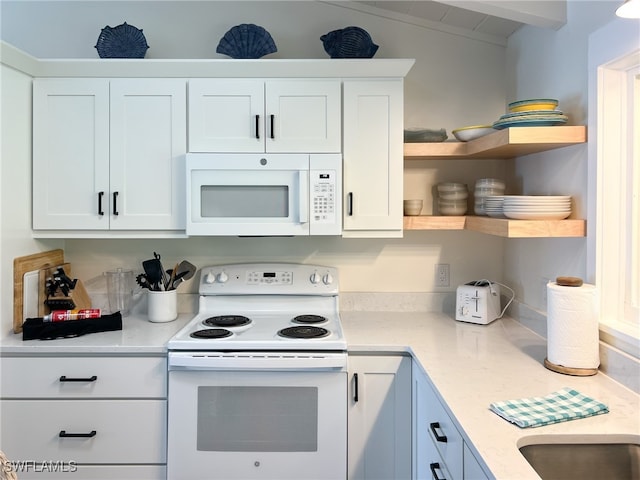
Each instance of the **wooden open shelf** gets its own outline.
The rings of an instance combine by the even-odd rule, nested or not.
[[[497,159],[502,158],[511,158],[555,149],[586,142],[586,126],[538,126],[536,127],[515,127],[504,129],[469,142],[412,143],[404,143],[404,158],[408,160],[437,159],[474,158],[482,159],[487,158]]]
[[[584,237],[586,233],[586,221],[579,219],[553,220],[523,220],[501,219],[478,216],[405,216],[404,221],[404,230],[468,230],[498,236],[510,238],[539,238]]]

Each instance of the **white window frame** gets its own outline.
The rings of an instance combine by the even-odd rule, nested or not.
[[[594,280],[600,296],[600,339],[635,357],[640,359],[640,320],[638,316],[639,286],[639,255],[640,203],[637,197],[640,186],[640,141],[634,133],[640,130],[639,116],[640,97],[640,50],[637,45],[638,27],[618,19],[589,37],[589,127],[590,135],[589,156],[588,277]],[[631,298],[634,306],[628,306]]]

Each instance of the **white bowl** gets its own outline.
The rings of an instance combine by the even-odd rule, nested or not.
[[[497,131],[490,125],[474,125],[452,130],[452,134],[456,137],[455,138],[462,142],[467,142]]]
[[[462,215],[466,214],[468,207],[466,199],[462,200],[448,200],[438,199],[438,209],[441,215]]]
[[[423,201],[420,199],[413,199],[411,200],[404,200],[403,204],[404,210],[404,216],[415,216],[420,215],[423,205]]]
[[[439,192],[439,198],[443,200],[463,200],[468,198],[468,192],[464,191],[460,191],[456,192]]]

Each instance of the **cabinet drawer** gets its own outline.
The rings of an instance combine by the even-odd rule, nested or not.
[[[166,480],[166,467],[162,465],[132,465],[114,466],[92,465],[71,465],[53,462],[44,464],[24,464],[16,466],[18,478],[22,480],[65,480],[76,478],[79,480],[111,480],[115,479],[138,480]]]
[[[166,462],[165,450],[166,436],[166,400],[3,400],[0,404],[2,423],[0,427],[0,436],[4,453],[13,461],[72,461],[78,463],[119,463],[126,464],[145,463],[149,464]],[[60,431],[66,435],[87,435],[83,436],[60,437]]]
[[[166,358],[160,357],[5,357],[0,364],[2,382],[0,392],[1,398],[73,398],[123,398],[166,398]]]
[[[454,480],[463,478],[463,439],[447,413],[433,391],[430,391],[426,398],[428,406],[426,417],[426,424],[420,427],[428,429],[429,435],[446,465]]]

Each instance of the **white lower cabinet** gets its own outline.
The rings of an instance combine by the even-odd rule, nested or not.
[[[387,480],[411,479],[411,358],[402,356],[364,355],[349,355],[349,362],[348,455],[348,479],[353,480],[370,480],[374,479]]]
[[[413,441],[413,464],[414,480],[482,480],[488,478],[464,441],[455,424],[436,395],[429,379],[420,367],[413,364],[413,414],[414,418],[412,435]]]
[[[90,479],[115,478],[149,480],[166,478],[166,418],[167,412],[166,357],[132,357],[32,356],[28,357],[3,357],[1,363],[2,377],[0,404],[0,448],[14,465],[19,478],[75,478]]]

